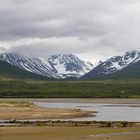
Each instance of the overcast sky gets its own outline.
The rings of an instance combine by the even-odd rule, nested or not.
[[[39,56],[45,57],[49,54],[62,53],[73,53],[79,56],[85,60],[88,60],[92,62],[96,62],[102,59],[108,58],[109,56],[121,54],[125,52],[125,51],[134,50],[140,51],[140,0],[0,0],[0,49],[3,50],[5,48],[9,51],[17,53],[21,55],[25,55],[34,57]]]

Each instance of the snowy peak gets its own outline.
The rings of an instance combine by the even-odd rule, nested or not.
[[[54,63],[58,63],[58,62],[62,64],[63,63],[69,63],[74,62],[72,63],[78,62],[82,62],[80,61],[84,62],[81,60],[76,56],[72,54],[56,54],[54,55],[50,55],[48,59],[50,61]]]
[[[116,56],[112,57],[106,61],[100,64],[99,66],[102,67],[103,71],[100,73],[105,74],[110,74],[122,69],[129,65],[129,64],[134,63],[140,60],[140,53],[135,51],[131,51],[133,52],[127,52],[122,56]]]
[[[57,72],[58,74],[59,75],[64,78],[67,74],[67,77],[78,77],[76,78],[80,77],[88,72],[93,69],[93,64],[92,64],[88,62],[83,61],[76,56],[72,54],[55,54],[57,55],[53,55],[49,56],[48,60],[49,62]]]
[[[111,58],[106,61],[111,63],[110,67],[115,69],[118,70],[122,69],[127,66],[131,63],[134,63],[140,60],[140,53],[135,51],[130,51],[132,52],[127,52],[122,56],[116,56]]]
[[[130,51],[132,52],[126,52],[124,56],[124,61],[127,63],[132,63],[130,62],[134,63],[139,61],[140,59],[140,52],[134,51]]]
[[[120,57],[120,60],[118,61],[121,66],[123,66],[127,65],[131,63],[134,63],[139,60],[140,56],[140,53],[135,51],[130,51],[132,52],[127,52],[123,55],[125,56],[117,56]]]

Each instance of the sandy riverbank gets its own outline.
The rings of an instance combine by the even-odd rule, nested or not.
[[[0,101],[0,119],[59,119],[68,118],[85,117],[92,116],[94,112],[80,110],[78,109],[57,109],[41,108],[37,106],[35,106],[32,102],[16,101]]]

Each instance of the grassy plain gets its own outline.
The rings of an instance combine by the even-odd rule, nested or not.
[[[136,98],[134,97],[139,98],[140,96],[140,80],[136,79],[126,80],[107,80],[87,81],[45,81],[25,80],[21,80],[5,79],[1,78],[0,81],[0,97],[6,97],[33,98],[82,98]]]

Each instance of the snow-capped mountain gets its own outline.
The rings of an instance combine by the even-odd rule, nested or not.
[[[131,64],[135,63],[139,61],[140,61],[140,52],[132,51],[131,52],[127,52],[122,56],[116,56],[112,57],[109,59],[103,62],[102,62],[98,65],[91,71],[82,77],[85,78],[92,78],[99,77],[110,74],[114,73],[121,70],[125,68]]]
[[[47,58],[31,58],[25,57],[10,53],[1,53],[0,56],[0,60],[3,61],[7,62],[22,69],[29,71],[36,74],[43,75],[52,78],[59,79],[63,78],[74,77],[78,78],[85,74],[91,70],[93,69],[93,65],[91,63],[80,60],[77,56],[70,54],[62,54],[52,55]]]
[[[51,55],[48,59],[48,61],[53,68],[59,76],[64,78],[65,77],[75,77],[79,78],[80,77],[88,72],[93,69],[93,64],[92,64],[88,62],[83,61],[76,56],[71,54],[63,54],[65,55],[59,54],[55,54],[57,55]]]
[[[131,63],[134,63],[140,60],[140,53],[135,51],[131,51],[133,52],[126,52],[125,55],[121,56],[116,56],[112,57],[106,61],[100,64],[99,66],[103,68],[103,71],[100,72],[103,74],[108,74],[113,73],[117,71],[122,69],[127,66]]]

